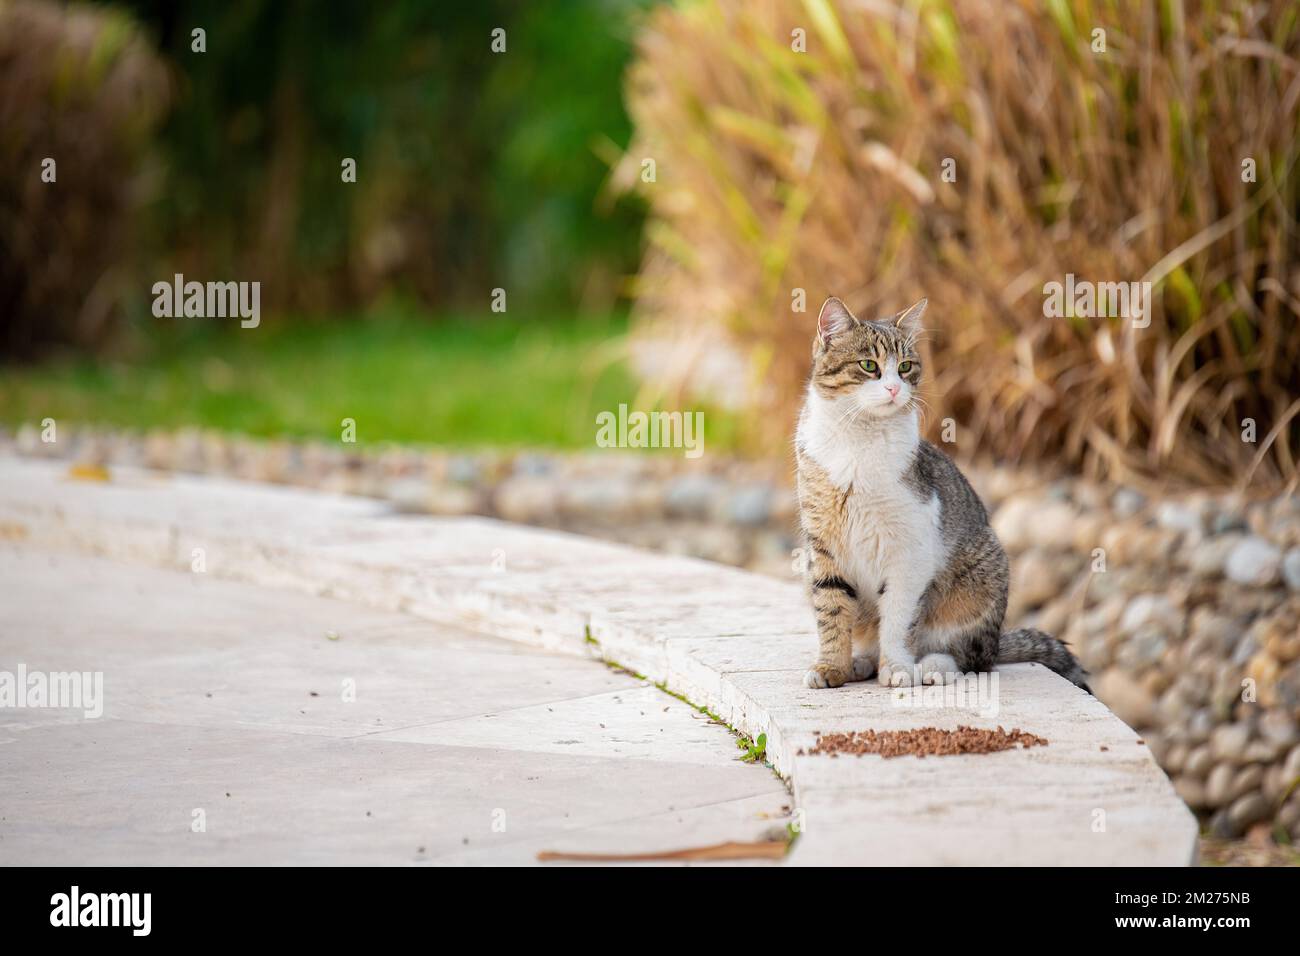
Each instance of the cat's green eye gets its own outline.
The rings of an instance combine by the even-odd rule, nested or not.
[[[869,374],[876,374],[879,369],[878,363],[873,360],[867,359],[869,360],[863,360],[859,363],[863,370]]]
[[[900,375],[906,375],[911,371],[913,363],[910,360],[901,362],[898,367],[898,371]]]

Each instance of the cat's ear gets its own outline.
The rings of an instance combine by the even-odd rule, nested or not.
[[[818,321],[818,335],[822,342],[829,342],[836,336],[857,324],[857,320],[841,300],[833,296],[826,299],[820,311]]]
[[[896,316],[895,326],[909,336],[915,335],[921,331],[920,321],[927,307],[928,299],[923,298]]]

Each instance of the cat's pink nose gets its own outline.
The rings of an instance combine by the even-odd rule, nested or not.
[[[900,386],[896,384],[888,384],[884,386],[892,398],[896,397],[900,389]]]

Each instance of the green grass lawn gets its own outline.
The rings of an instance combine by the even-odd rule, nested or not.
[[[73,424],[108,424],[142,430],[192,425],[267,437],[312,437],[338,440],[342,418],[356,419],[358,443],[415,442],[460,447],[593,448],[596,413],[634,402],[638,390],[624,359],[625,319],[530,320],[504,316],[428,318],[409,310],[389,309],[371,316],[293,324],[266,318],[256,330],[200,323],[147,341],[132,360],[62,361],[34,367],[0,367],[0,421],[11,427],[49,417]],[[706,409],[706,448],[735,447],[736,420]]]

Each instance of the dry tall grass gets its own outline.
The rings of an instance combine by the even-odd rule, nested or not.
[[[1063,465],[1106,478],[1294,487],[1300,444],[1300,301],[1297,103],[1300,98],[1300,12],[1293,2],[1028,2],[721,0],[662,8],[647,20],[627,86],[637,132],[615,184],[639,188],[650,202],[649,249],[636,289],[643,328],[668,329],[683,351],[662,385],[670,394],[691,387],[691,356],[722,332],[745,349],[759,441],[772,449],[787,438],[807,370],[810,333],[822,296],[836,293],[871,317],[929,295],[930,431],[955,418],[959,453]],[[1152,281],[1155,301],[1148,329],[1120,319],[1045,319],[1043,286],[1068,274],[1095,282]],[[807,313],[791,311],[794,288],[807,292]],[[655,182],[639,182],[644,158],[655,159]],[[1092,51],[1094,28],[1105,29],[1105,53]],[[942,181],[945,158],[955,160],[956,182]],[[1245,159],[1255,160],[1257,182],[1243,182]],[[798,28],[806,32],[806,53],[791,49]],[[1255,442],[1241,438],[1246,419],[1256,422]]]

